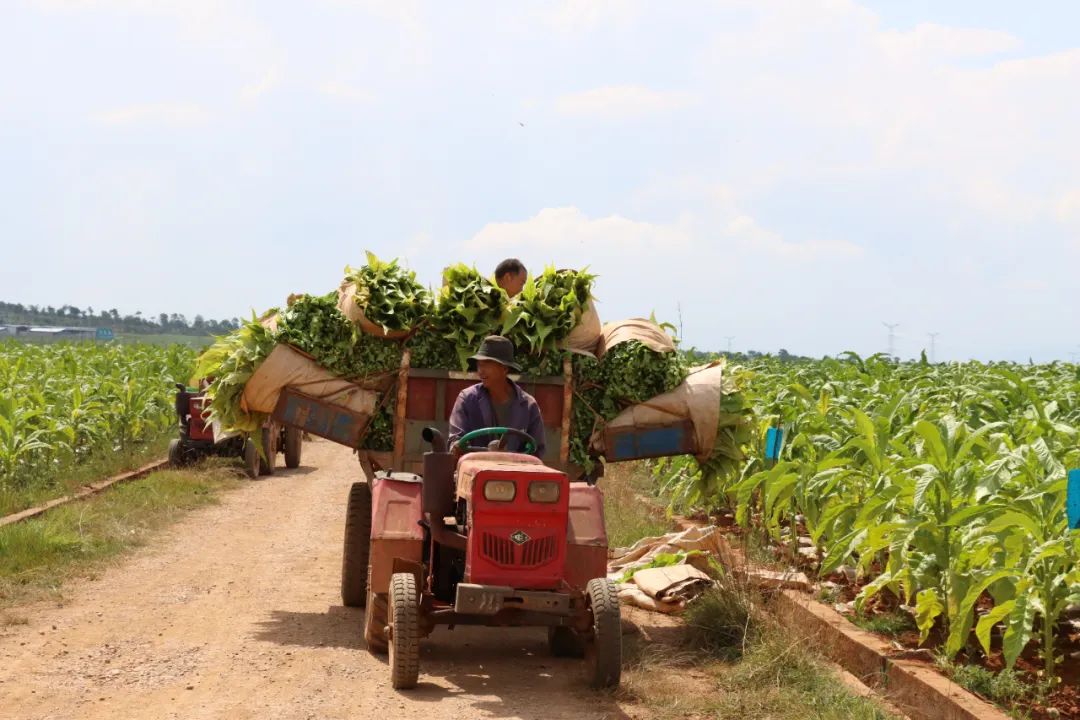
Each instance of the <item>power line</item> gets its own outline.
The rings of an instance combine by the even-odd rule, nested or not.
[[[732,352],[732,342],[735,336],[724,336],[727,341],[727,353],[730,355]]]
[[[936,361],[936,337],[941,333],[937,332],[928,333],[930,340],[930,361],[933,365]]]
[[[882,322],[883,325],[888,328],[888,354],[891,358],[895,358],[895,329],[901,325],[898,323],[891,323]]]

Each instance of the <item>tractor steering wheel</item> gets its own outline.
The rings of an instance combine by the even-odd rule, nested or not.
[[[469,451],[486,450],[486,448],[477,448],[469,446],[468,442],[477,437],[494,435],[500,437],[497,449],[501,451],[505,450],[505,441],[507,436],[513,435],[523,440],[525,444],[524,454],[532,454],[535,450],[537,445],[535,439],[528,433],[514,428],[502,427],[489,427],[475,430],[464,434],[456,443],[457,447],[463,452]]]

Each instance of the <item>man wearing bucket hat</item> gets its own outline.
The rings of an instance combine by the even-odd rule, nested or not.
[[[514,362],[514,349],[511,341],[501,336],[490,336],[484,339],[477,354],[469,358],[469,369],[479,374],[481,382],[465,389],[459,394],[450,417],[450,442],[454,452],[459,453],[455,442],[470,431],[492,427],[508,427],[526,432],[534,438],[536,445],[533,455],[543,457],[545,446],[544,428],[539,407],[535,399],[519,387],[509,376],[511,371],[520,372],[521,368]],[[507,450],[513,452],[521,451],[525,440],[515,435],[506,435],[505,440]],[[495,438],[481,438],[483,445]]]

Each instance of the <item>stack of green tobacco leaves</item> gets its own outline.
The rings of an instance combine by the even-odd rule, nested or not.
[[[220,422],[225,429],[249,432],[253,432],[262,426],[266,416],[260,413],[247,413],[242,410],[240,401],[246,384],[256,369],[274,348],[276,341],[270,330],[253,317],[251,321],[245,321],[240,328],[227,335],[217,338],[214,344],[198,358],[192,382],[207,378],[212,380],[207,390],[210,408],[210,420]]]
[[[520,295],[511,300],[500,333],[512,340],[519,355],[537,355],[553,349],[577,327],[591,297],[591,290],[595,276],[584,271],[557,270],[549,265],[541,275],[528,279]]]
[[[383,329],[386,333],[412,330],[429,318],[433,310],[433,301],[430,292],[416,281],[415,272],[399,267],[397,259],[389,262],[382,261],[371,252],[367,252],[367,263],[359,268],[346,267],[346,282],[355,285],[355,303],[367,320]]]

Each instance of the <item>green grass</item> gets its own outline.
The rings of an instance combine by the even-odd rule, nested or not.
[[[905,632],[917,630],[915,622],[910,614],[898,609],[887,613],[878,613],[871,615],[857,614],[849,619],[859,627],[870,632],[890,636],[896,636]]]
[[[144,478],[115,486],[98,495],[51,510],[41,517],[0,528],[0,607],[59,594],[64,582],[72,577],[95,575],[107,561],[146,542],[154,531],[174,521],[191,509],[216,502],[216,493],[239,483],[239,471],[226,462],[209,462],[188,470],[155,472]]]
[[[1034,696],[1039,689],[1024,681],[1020,674],[1013,670],[1002,670],[998,673],[976,665],[963,665],[944,662],[942,668],[949,677],[961,687],[1007,707],[1023,699]]]
[[[613,548],[630,546],[641,538],[666,534],[676,529],[674,525],[658,507],[643,501],[642,496],[651,493],[652,480],[646,465],[638,463],[621,463],[608,466],[605,477],[601,478],[600,485],[604,495],[604,507],[609,546]]]
[[[673,720],[686,717],[744,720],[751,718],[769,718],[775,720],[882,720],[893,717],[872,699],[857,696],[842,683],[833,669],[815,651],[815,640],[779,624],[767,610],[761,595],[747,584],[723,577],[715,588],[687,608],[685,628],[679,641],[666,646],[655,642],[643,647],[638,640],[631,656],[635,658],[624,676],[624,697],[647,707],[654,720]]]
[[[123,451],[97,452],[87,459],[76,463],[65,463],[57,466],[46,476],[35,478],[33,483],[26,487],[13,487],[0,484],[0,516],[8,515],[43,503],[49,500],[69,494],[88,484],[106,479],[111,476],[135,469],[166,456],[169,440],[177,435],[174,427],[145,441],[132,444]]]

